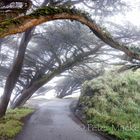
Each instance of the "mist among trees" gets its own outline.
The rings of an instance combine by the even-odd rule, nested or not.
[[[110,69],[117,69],[118,73],[125,71],[129,69],[136,70],[140,67],[139,59],[140,61],[139,38],[140,26],[135,26],[131,20],[124,21],[118,20],[120,16],[127,15],[132,9],[133,11],[134,3],[126,0],[73,0],[47,0],[41,1],[31,0],[0,0],[0,69],[0,85],[4,90],[0,102],[0,117],[5,115],[8,105],[13,109],[21,106],[25,104],[27,100],[34,96],[40,96],[44,91],[49,93],[50,90],[54,89],[57,97],[62,98],[73,93],[81,88],[81,85],[86,81],[100,76]],[[55,86],[51,86],[45,85],[57,76],[62,78],[57,82]],[[140,5],[136,5],[134,6],[139,7]]]

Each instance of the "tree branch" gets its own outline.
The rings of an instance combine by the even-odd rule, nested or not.
[[[45,7],[40,9],[39,9],[32,13],[32,14],[24,16],[14,19],[0,23],[0,37],[4,37],[9,35],[23,32],[32,27],[48,21],[58,20],[62,19],[63,20],[67,19],[74,20],[78,21],[87,26],[91,29],[94,34],[107,44],[113,48],[120,50],[124,52],[129,56],[138,60],[140,60],[140,56],[139,53],[133,50],[129,49],[130,48],[126,46],[113,39],[113,37],[106,31],[105,31],[85,14],[80,11],[79,10],[59,7]]]

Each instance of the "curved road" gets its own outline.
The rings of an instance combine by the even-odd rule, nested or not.
[[[83,126],[78,119],[74,117],[74,116],[71,112],[69,107],[73,101],[73,99],[54,99],[54,100],[42,103],[40,105],[37,110],[30,118],[27,122],[22,132],[17,136],[15,140],[108,140],[104,138],[94,133],[87,132],[84,128]]]

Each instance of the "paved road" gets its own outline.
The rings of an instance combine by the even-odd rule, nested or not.
[[[54,100],[40,104],[39,108],[31,117],[27,122],[24,129],[23,130],[17,137],[15,140],[107,140],[93,133],[91,135],[91,133],[86,131],[81,123],[74,117],[69,108],[70,104],[72,103],[73,99],[64,99],[62,100],[58,99],[54,99]]]

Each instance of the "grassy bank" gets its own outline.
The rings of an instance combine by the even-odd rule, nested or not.
[[[28,115],[33,112],[33,110],[28,108],[19,108],[21,109],[9,110],[8,109],[6,116],[0,119],[0,140],[13,140],[14,137],[22,130],[23,124],[23,118],[24,118]]]
[[[127,72],[122,74],[110,73],[96,79],[90,81],[86,81],[83,86],[79,104],[79,109],[81,109],[83,113],[86,117],[87,123],[98,129],[100,130],[98,131],[103,131],[109,134],[114,135],[119,139],[124,140],[140,140],[140,72],[138,71],[136,72]]]

